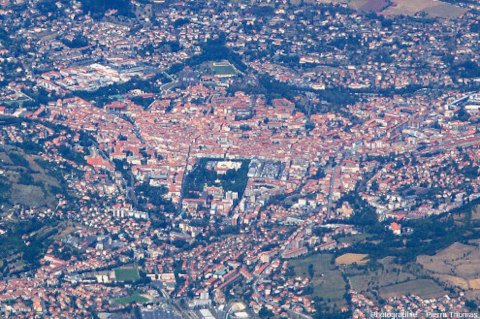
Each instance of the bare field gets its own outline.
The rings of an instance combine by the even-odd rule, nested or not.
[[[476,247],[475,247],[471,245],[461,244],[463,243],[456,242],[450,246],[438,252],[434,257],[439,258],[443,260],[452,261],[460,259],[465,257],[466,254],[470,254]]]
[[[348,265],[355,264],[355,263],[360,265],[364,264],[368,262],[369,261],[364,259],[369,255],[365,254],[362,254],[348,253],[343,255],[336,258],[335,260],[335,264],[338,265]]]
[[[60,232],[59,233],[55,235],[55,238],[60,240],[65,238],[70,234],[74,232],[77,229],[71,226],[67,226],[69,225],[67,223],[65,226],[65,229]]]

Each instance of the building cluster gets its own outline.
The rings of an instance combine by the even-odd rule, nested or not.
[[[383,306],[378,306],[370,299],[362,294],[355,291],[350,291],[351,299],[353,306],[353,314],[352,318],[358,319],[362,318],[389,317],[395,316],[400,317],[430,318],[441,317],[459,318],[476,316],[465,305],[465,298],[463,292],[456,298],[452,298],[447,295],[439,298],[423,299],[417,296],[413,295],[389,298]]]
[[[479,198],[480,133],[478,127],[480,105],[475,84],[480,76],[476,14],[468,12],[458,19],[387,18],[357,13],[343,5],[309,4],[294,5],[287,1],[268,1],[267,6],[250,1],[184,1],[176,3],[133,1],[133,17],[122,17],[117,10],[107,10],[101,19],[85,10],[85,1],[0,1],[0,82],[0,114],[19,121],[0,126],[0,144],[26,148],[38,144],[37,165],[58,167],[65,182],[56,192],[54,207],[27,207],[13,204],[12,210],[20,220],[57,218],[75,225],[68,234],[50,244],[38,267],[27,277],[9,277],[10,266],[1,265],[6,279],[0,280],[0,314],[7,316],[83,317],[93,311],[110,313],[129,312],[129,304],[148,304],[141,316],[211,316],[210,307],[228,315],[230,302],[241,294],[254,313],[268,308],[277,317],[289,317],[316,312],[310,279],[289,275],[289,263],[293,258],[343,249],[350,245],[338,238],[358,234],[359,229],[343,222],[358,213],[360,200],[377,212],[378,220],[395,219],[388,228],[399,237],[412,231],[401,225],[402,219],[443,213]],[[428,310],[465,311],[463,298],[423,300],[411,295],[393,299],[381,307],[358,292],[351,292],[352,314],[361,319],[375,312]],[[114,270],[120,267],[134,267],[140,274],[133,282],[120,281]],[[0,215],[0,238],[8,235],[9,218]],[[478,4],[469,3],[469,9],[478,10]]]

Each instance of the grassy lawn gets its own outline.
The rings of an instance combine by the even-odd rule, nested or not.
[[[137,269],[133,268],[118,268],[116,269],[115,270],[115,276],[118,282],[123,282],[127,281],[134,282],[140,279],[140,277]]]
[[[363,233],[359,233],[361,234],[352,235],[338,238],[338,241],[341,243],[348,243],[352,245],[356,244],[365,240],[369,238],[370,236],[369,234]]]
[[[5,101],[1,101],[2,104],[9,105],[9,106],[13,104],[14,103],[19,103],[17,104],[21,107],[23,107],[23,103],[29,101],[28,99],[17,99],[19,100]]]
[[[140,295],[141,294],[136,293],[129,296],[123,297],[115,300],[115,303],[123,305],[133,303],[144,303],[149,301],[149,299]]]

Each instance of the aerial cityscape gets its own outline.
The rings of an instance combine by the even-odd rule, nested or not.
[[[49,0],[0,0],[0,318],[170,318],[175,319],[294,318],[298,319],[397,318],[480,318],[480,2],[476,0]]]

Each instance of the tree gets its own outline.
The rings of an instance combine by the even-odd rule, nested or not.
[[[63,43],[70,48],[79,48],[83,47],[88,46],[88,39],[84,36],[80,35],[76,35],[71,41],[66,39],[63,39],[62,42]]]
[[[275,317],[274,313],[270,310],[264,307],[262,307],[259,312],[258,314],[260,318],[273,318]]]
[[[470,119],[470,114],[467,112],[466,111],[464,107],[462,107],[464,106],[460,107],[459,111],[455,113],[455,119],[463,122],[468,121],[469,117]]]
[[[314,273],[315,273],[313,264],[309,264],[308,268],[308,272],[311,279],[312,278],[314,277]]]
[[[134,17],[133,13],[131,9],[130,0],[81,0],[83,12],[89,12],[95,18],[102,18],[106,11],[113,9],[118,10],[118,14],[129,17]]]

